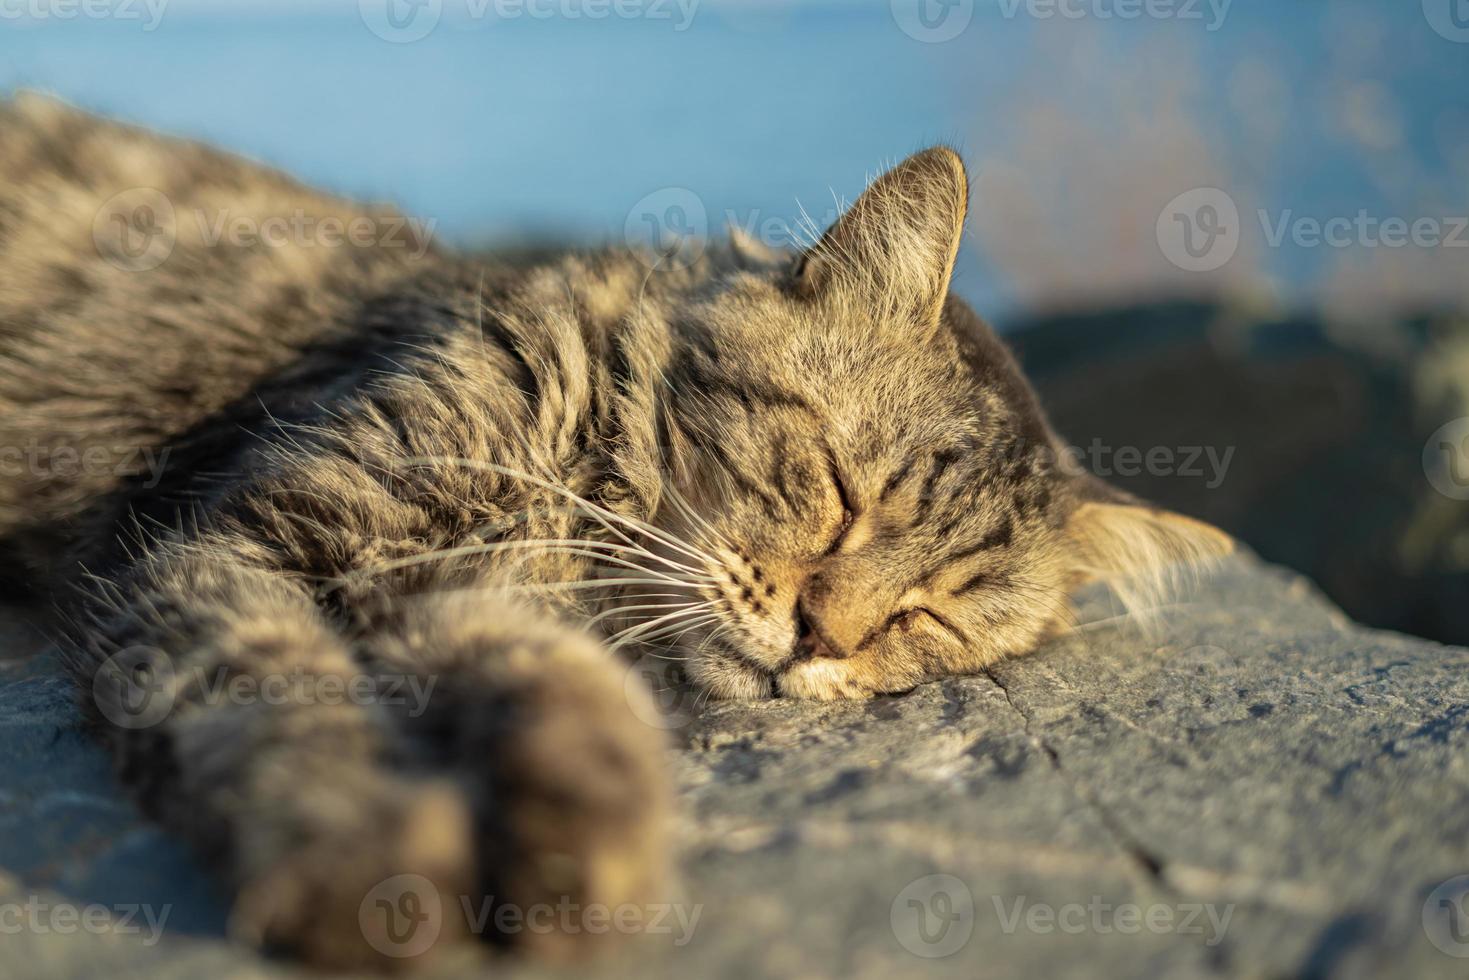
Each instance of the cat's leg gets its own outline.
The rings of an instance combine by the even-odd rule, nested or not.
[[[309,585],[250,562],[247,542],[209,540],[163,545],[141,561],[72,658],[129,782],[167,825],[222,861],[237,892],[234,925],[246,936],[320,964],[413,965],[430,935],[442,942],[469,928],[553,954],[607,930],[585,926],[581,915],[668,899],[658,891],[667,862],[669,793],[659,730],[640,721],[652,710],[609,653],[587,635],[480,590],[385,596],[368,601],[373,628],[350,645],[316,607]],[[413,929],[414,919],[432,914],[425,932]]]
[[[471,919],[486,938],[555,955],[571,952],[605,930],[582,918],[670,901],[664,891],[672,848],[669,831],[670,792],[662,733],[650,722],[657,716],[641,677],[632,677],[600,643],[539,611],[508,602],[492,589],[441,591],[397,601],[395,619],[365,638],[376,671],[422,678],[422,695],[399,700],[400,718],[414,740],[435,746],[438,757],[472,790],[480,859],[479,903]]]
[[[321,965],[411,966],[428,949],[425,942],[402,944],[404,922],[384,921],[367,898],[374,888],[398,875],[413,875],[447,898],[473,890],[474,826],[467,795],[451,779],[413,776],[396,725],[368,693],[359,662],[314,604],[308,585],[250,563],[238,542],[163,544],[97,602],[97,619],[68,653],[71,668],[117,757],[122,776],[151,812],[225,870],[237,895],[231,927],[248,938]],[[418,934],[442,943],[464,928],[458,909],[449,905]],[[419,898],[386,893],[383,899],[413,922],[424,913]]]

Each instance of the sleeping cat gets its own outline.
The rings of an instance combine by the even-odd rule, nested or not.
[[[443,251],[425,242],[210,241],[209,228],[282,216],[404,228],[390,213],[323,197],[253,163],[96,119],[50,100],[25,96],[0,107],[0,443],[20,465],[0,466],[0,542],[17,577],[55,603],[65,625],[67,661],[89,712],[143,806],[220,868],[235,896],[232,928],[242,937],[322,965],[397,965],[365,900],[381,882],[409,873],[443,899],[439,946],[468,932],[458,899],[615,905],[659,897],[671,849],[662,739],[619,657],[650,652],[679,664],[695,688],[715,698],[861,698],[893,694],[1027,652],[1067,622],[1067,593],[1088,579],[1148,580],[1229,550],[1220,531],[1129,499],[1071,465],[1007,349],[948,288],[965,216],[968,182],[959,156],[944,147],[922,151],[880,177],[810,249],[787,255],[736,235],[686,266],[625,248],[522,262]],[[555,955],[579,941],[569,933],[517,933],[515,941]]]

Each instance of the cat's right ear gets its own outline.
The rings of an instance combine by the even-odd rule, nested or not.
[[[1077,478],[1076,502],[1064,528],[1070,547],[1070,561],[1077,583],[1098,580],[1108,582],[1132,612],[1141,612],[1159,604],[1182,575],[1196,574],[1235,550],[1235,542],[1228,534],[1202,521],[1145,503],[1087,473]]]
[[[858,301],[881,315],[910,321],[921,329],[937,329],[950,282],[967,209],[968,180],[961,158],[948,147],[935,147],[916,154],[878,178],[799,261],[793,275],[797,294],[813,298],[835,294],[841,299]]]

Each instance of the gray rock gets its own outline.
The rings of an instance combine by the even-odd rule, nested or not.
[[[1356,627],[1296,576],[1243,558],[1146,632],[1112,615],[1105,595],[1089,595],[1082,613],[1098,624],[984,675],[922,686],[906,696],[828,705],[782,701],[715,704],[704,709],[670,753],[685,800],[683,915],[613,953],[598,972],[625,977],[1162,976],[1457,977],[1469,972],[1469,904],[1451,907],[1469,888],[1438,887],[1469,870],[1469,651]],[[156,944],[141,916],[132,931],[61,933],[0,917],[0,976],[288,976],[222,940],[225,906],[190,858],[118,798],[102,753],[84,739],[66,691],[45,656],[6,670],[0,696],[0,910],[35,902],[145,906],[170,915]],[[445,976],[471,968],[448,961]]]

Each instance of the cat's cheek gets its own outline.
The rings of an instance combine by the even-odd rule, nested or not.
[[[824,659],[804,662],[796,665],[779,676],[778,684],[782,697],[824,701],[870,699],[874,691],[858,680],[850,661]]]

